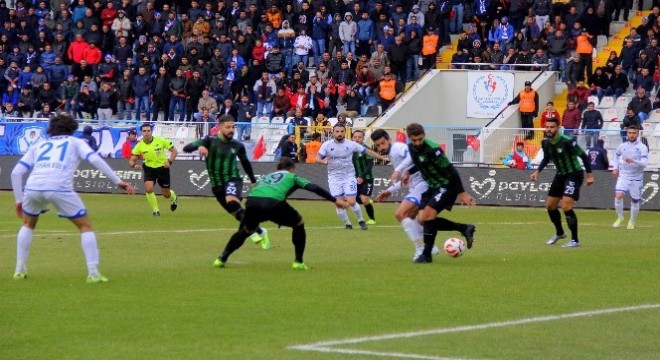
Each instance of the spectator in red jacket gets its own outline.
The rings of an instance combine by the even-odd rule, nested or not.
[[[113,21],[117,17],[118,13],[117,9],[114,7],[114,3],[112,1],[108,1],[105,8],[101,11],[100,16],[103,23],[103,25],[111,26]]]
[[[291,109],[301,108],[305,113],[309,106],[308,102],[308,98],[306,93],[304,87],[299,87],[296,93],[291,96]],[[292,115],[295,111],[289,111],[288,117]]]
[[[125,158],[130,159],[132,150],[138,142],[137,137],[136,131],[135,130],[131,130],[128,132],[128,136],[125,142],[123,143],[122,148],[121,155],[122,153],[122,158]]]
[[[581,120],[581,112],[576,106],[575,101],[569,100],[567,104],[567,107],[564,112],[563,117],[562,125],[565,130],[565,134],[571,136],[579,129]]]
[[[545,129],[545,124],[547,119],[550,118],[556,118],[560,120],[560,125],[561,123],[561,119],[560,115],[556,110],[554,107],[554,103],[551,101],[549,102],[548,102],[544,111],[542,112],[541,117],[540,127]]]
[[[83,58],[83,52],[89,47],[87,42],[84,39],[82,34],[77,34],[74,41],[70,44],[67,52],[68,58],[76,64],[80,64],[80,62]]]
[[[102,53],[100,49],[93,43],[89,43],[87,48],[82,52],[82,59],[86,60],[88,65],[96,65],[100,63],[102,59]]]

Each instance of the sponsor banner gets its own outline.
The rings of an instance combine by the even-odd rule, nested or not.
[[[480,71],[476,72],[468,72],[467,117],[476,118],[493,118],[503,109],[507,106],[508,102],[512,101],[514,97],[514,73],[504,72],[493,72]]]
[[[544,207],[547,193],[555,172],[550,169],[543,171],[538,182],[532,182],[529,178],[532,170],[468,168],[459,168],[464,187],[476,200],[479,205],[512,206],[527,206]],[[172,165],[171,176],[172,187],[179,195],[190,196],[212,196],[208,174],[203,161],[177,161]],[[595,182],[592,186],[582,185],[578,207],[597,208],[613,208],[613,202],[615,181],[609,172],[594,172]],[[83,161],[74,174],[74,189],[79,192],[102,193],[122,193],[100,171]],[[642,196],[644,202],[641,208],[646,209],[660,210],[660,174],[648,171],[645,175]],[[144,193],[143,173],[129,168],[126,160],[108,159],[107,161],[119,177],[135,185],[138,193]],[[323,187],[328,188],[326,167],[319,164],[297,164],[296,173]],[[10,174],[19,158],[18,156],[0,156],[0,190],[11,190]],[[389,178],[392,171],[391,166],[374,166],[374,196],[391,185]],[[255,175],[259,177],[275,170],[275,163],[253,163]],[[289,198],[296,199],[320,199],[315,194],[299,189]],[[406,193],[402,192],[392,196],[390,201],[400,201]],[[243,196],[249,189],[249,179],[244,175]]]
[[[17,122],[15,123],[0,123],[0,155],[19,155],[23,154],[33,145],[47,138],[46,130],[49,122]],[[137,134],[141,133],[135,126],[129,127],[113,127],[102,126],[93,128],[92,136],[96,138],[99,148],[98,153],[105,157],[121,158],[121,148],[128,135],[128,130],[137,130]],[[73,136],[79,137],[82,135],[82,131],[78,130]]]

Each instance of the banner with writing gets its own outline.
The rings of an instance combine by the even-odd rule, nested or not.
[[[467,117],[476,118],[493,118],[513,100],[514,96],[514,73],[502,72],[473,71],[468,73],[467,110]]]

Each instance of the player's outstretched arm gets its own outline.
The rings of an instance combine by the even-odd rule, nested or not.
[[[311,183],[307,183],[303,188],[303,189],[314,193],[320,196],[329,201],[337,203],[335,197],[331,195],[329,191],[318,185]]]
[[[93,153],[88,157],[88,161],[95,167],[102,172],[107,177],[121,188],[128,191],[130,189],[134,193],[133,186],[129,184],[124,182],[117,176],[112,168],[97,154]]]
[[[389,158],[386,156],[381,155],[378,153],[370,149],[366,148],[365,151],[367,154],[373,158],[383,161],[389,161]]]

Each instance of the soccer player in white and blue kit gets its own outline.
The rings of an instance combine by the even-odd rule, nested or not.
[[[640,141],[639,136],[640,129],[636,126],[631,126],[627,128],[627,141],[619,145],[616,151],[613,161],[613,170],[612,174],[617,180],[615,188],[615,209],[618,219],[614,222],[613,227],[618,228],[624,220],[624,198],[626,192],[631,200],[630,211],[631,215],[626,229],[634,229],[636,220],[640,207],[641,192],[643,187],[643,181],[644,169],[648,163],[648,148]]]
[[[409,239],[415,246],[415,253],[413,260],[422,253],[424,249],[423,236],[423,227],[416,219],[421,202],[422,194],[428,190],[428,186],[418,171],[409,176],[407,187],[408,191],[404,198],[400,203],[395,212],[395,217],[400,223]],[[408,150],[408,146],[404,143],[398,142],[392,142],[388,133],[384,130],[378,129],[371,134],[371,138],[378,151],[387,153],[390,162],[394,168],[393,178],[399,175],[413,167],[413,163]],[[387,199],[393,193],[405,187],[400,181],[396,181],[393,185],[379,194],[376,199],[377,202]],[[431,253],[435,254],[439,253],[439,249],[436,246]]]
[[[352,161],[353,153],[366,153],[374,158],[382,160],[385,158],[371,150],[356,142],[344,139],[346,130],[344,126],[338,124],[333,127],[333,139],[327,141],[322,144],[318,152],[316,161],[328,165],[328,180],[330,193],[336,198],[345,198],[355,215],[362,230],[367,230],[367,225],[364,220],[360,206],[356,201],[357,191],[357,184],[355,170]],[[352,229],[352,224],[345,209],[337,207],[336,210],[339,217],[345,225],[345,229]]]
[[[85,206],[78,195],[73,189],[73,174],[81,160],[85,159],[101,171],[120,188],[131,194],[135,193],[133,186],[122,181],[105,162],[89,146],[85,141],[72,136],[78,128],[78,122],[69,114],[59,114],[51,118],[47,132],[50,136],[47,140],[32,146],[16,165],[11,174],[12,185],[15,197],[17,215],[25,221],[17,236],[17,258],[14,279],[27,279],[27,261],[34,231],[40,214],[46,211],[49,204],[54,206],[60,217],[68,218],[80,231],[82,248],[88,268],[87,283],[103,283],[109,280],[98,271],[99,258],[96,237],[89,220]],[[24,188],[23,183],[24,175],[31,170]]]

